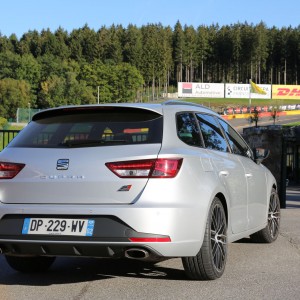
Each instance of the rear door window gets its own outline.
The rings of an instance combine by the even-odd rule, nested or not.
[[[252,157],[252,153],[247,144],[239,134],[227,123],[221,119],[219,119],[219,121],[225,133],[230,145],[231,149],[234,154],[236,154],[248,157]]]
[[[207,149],[216,150],[224,152],[230,152],[227,142],[225,138],[219,125],[219,124],[214,116],[206,114],[199,114],[199,112],[196,116],[198,121],[205,146]]]
[[[192,146],[202,146],[202,144],[198,125],[196,120],[194,116],[194,114],[185,112],[183,113],[179,113],[176,118],[177,124],[177,134],[180,140],[181,140],[185,143]]]

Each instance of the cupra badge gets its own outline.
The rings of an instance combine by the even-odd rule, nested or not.
[[[119,190],[118,188],[118,191],[129,191],[131,189],[132,185],[126,185],[122,186]]]
[[[59,170],[68,170],[69,164],[69,159],[58,159],[56,169]]]

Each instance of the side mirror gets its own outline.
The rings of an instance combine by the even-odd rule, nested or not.
[[[254,159],[257,164],[259,164],[265,159],[269,156],[270,152],[270,150],[269,149],[259,148],[255,148],[253,149]]]

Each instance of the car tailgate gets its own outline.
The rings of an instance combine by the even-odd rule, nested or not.
[[[0,202],[15,204],[19,203],[34,204],[129,204],[135,202],[137,198],[147,183],[148,178],[120,178],[107,168],[105,164],[107,162],[148,159],[156,158],[162,145],[158,144],[150,144],[146,145],[135,145],[62,149],[12,148],[1,157],[1,161],[24,163],[26,167],[14,178],[9,180],[5,179],[0,180]]]

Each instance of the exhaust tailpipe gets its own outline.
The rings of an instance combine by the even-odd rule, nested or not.
[[[130,248],[125,251],[125,257],[129,258],[129,259],[146,260],[150,255],[148,251],[143,249],[137,248]]]

